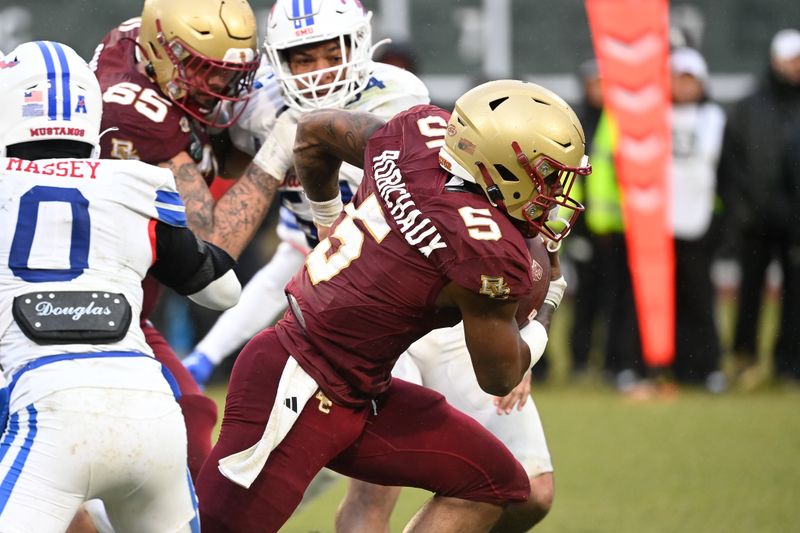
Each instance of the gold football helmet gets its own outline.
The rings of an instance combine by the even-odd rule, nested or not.
[[[235,106],[240,112],[235,116],[229,116],[231,105],[217,105],[226,102],[233,103],[248,99],[258,64],[256,19],[247,0],[146,0],[143,8],[139,41],[149,62],[148,73],[155,78],[163,93],[188,114],[206,124],[225,128],[235,122],[245,105]]]
[[[513,80],[497,80],[473,88],[458,99],[448,124],[444,145],[440,151],[440,165],[455,176],[479,185],[492,203],[507,213],[527,238],[539,233],[557,242],[567,235],[584,207],[569,195],[577,175],[588,175],[591,171],[585,152],[585,136],[579,120],[568,104],[555,93],[536,84]]]

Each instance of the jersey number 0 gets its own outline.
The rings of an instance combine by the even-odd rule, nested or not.
[[[40,282],[69,281],[81,275],[88,266],[90,239],[90,225],[89,202],[78,189],[47,186],[34,186],[20,197],[19,209],[9,256],[9,267],[16,276],[28,282]],[[72,216],[71,236],[69,254],[69,268],[61,269],[29,268],[29,262],[39,217],[40,205],[45,202],[60,202],[69,204]]]

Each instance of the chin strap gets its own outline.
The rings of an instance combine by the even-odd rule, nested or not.
[[[477,165],[487,185],[486,192],[491,202],[505,211],[507,210],[504,202],[504,198],[502,193],[498,186],[494,182],[491,177],[488,170],[482,162],[478,162]]]
[[[541,189],[542,183],[534,169],[531,166],[529,158],[525,155],[520,146],[515,140],[510,144],[515,153],[520,164],[530,178],[537,186],[537,191]]]

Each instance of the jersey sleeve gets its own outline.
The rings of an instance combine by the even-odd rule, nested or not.
[[[171,109],[163,121],[153,121],[132,106],[105,102],[102,128],[116,127],[101,138],[101,153],[103,157],[118,159],[133,159],[155,164],[161,163],[171,159],[181,152],[186,151],[190,143],[189,123],[184,119],[186,126],[181,126],[181,121]]]
[[[412,73],[392,65],[375,62],[372,65],[371,77],[366,88],[359,98],[346,107],[373,113],[386,120],[405,110],[417,105],[430,104],[429,92],[426,86],[417,76]]]
[[[253,91],[248,101],[244,103],[245,107],[236,123],[229,129],[231,139],[236,148],[252,156],[263,145],[273,128],[279,111],[285,106],[281,90],[273,72],[269,69],[256,79],[253,86]],[[234,112],[238,111],[237,107]]]
[[[163,169],[167,173],[162,173],[162,177],[159,184],[156,185],[154,205],[156,212],[156,219],[168,225],[183,228],[187,227],[187,222],[184,203],[177,189],[172,173],[168,169]]]
[[[111,164],[116,171],[120,174],[119,183],[120,202],[132,209],[136,209],[149,218],[174,227],[185,228],[187,224],[184,204],[176,186],[173,174],[169,169],[136,161],[118,161],[110,160],[105,164]]]
[[[496,240],[482,240],[491,234],[484,230],[484,234],[480,233],[481,229],[470,232],[464,221],[454,217],[451,221],[445,237],[452,250],[451,256],[442,261],[440,268],[451,281],[468,290],[492,299],[507,300],[518,300],[531,292],[533,284],[530,254],[519,246],[525,246],[520,234],[511,234],[507,237],[501,236]],[[473,230],[492,226],[473,226]],[[489,210],[479,210],[481,217]],[[504,224],[497,223],[497,227],[503,228]],[[493,220],[487,217],[481,221]],[[517,231],[512,227],[510,231]]]

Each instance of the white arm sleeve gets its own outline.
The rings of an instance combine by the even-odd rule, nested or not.
[[[532,320],[519,331],[522,338],[529,346],[531,354],[531,368],[537,363],[543,354],[548,341],[548,334],[544,326],[538,320]]]
[[[224,310],[233,306],[238,302],[241,292],[241,285],[234,271],[229,269],[225,274],[213,281],[201,290],[193,294],[187,295],[189,299],[198,304],[213,310]]]

